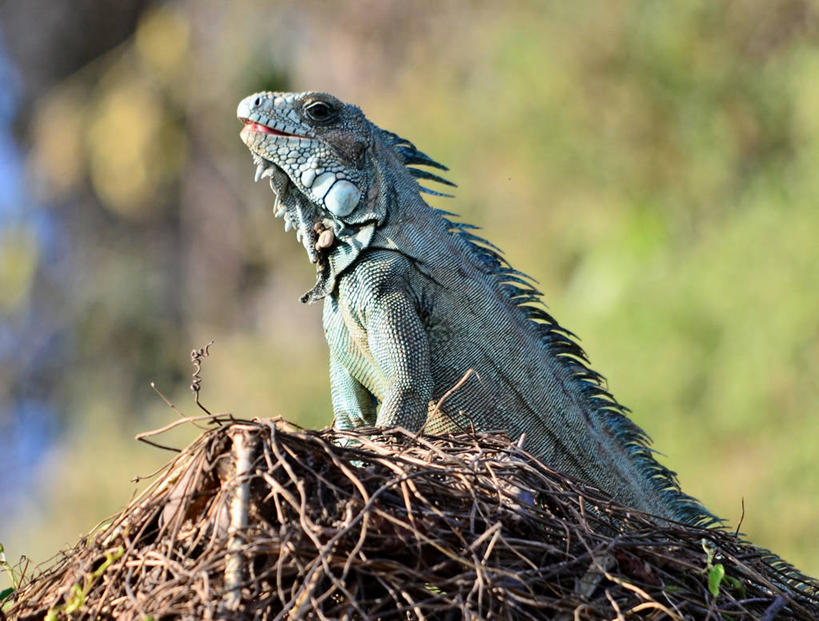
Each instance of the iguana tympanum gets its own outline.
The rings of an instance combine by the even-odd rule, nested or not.
[[[240,134],[257,164],[256,179],[268,177],[276,195],[275,214],[284,218],[286,231],[292,226],[317,269],[317,283],[302,301],[324,301],[323,324],[330,352],[331,391],[336,427],[396,426],[436,433],[471,429],[504,431],[515,440],[524,435],[524,448],[554,468],[601,488],[621,503],[657,516],[700,526],[720,521],[696,500],[680,491],[675,474],[654,459],[646,433],[627,417],[627,410],[607,391],[601,376],[587,366],[587,358],[572,336],[546,312],[530,278],[509,266],[495,246],[474,234],[474,226],[450,219],[453,215],[427,205],[421,193],[441,194],[419,185],[419,180],[453,184],[420,166],[447,170],[406,140],[369,122],[358,108],[327,94],[262,92],[241,100],[236,114],[245,125]]]

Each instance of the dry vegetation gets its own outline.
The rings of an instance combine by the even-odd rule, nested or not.
[[[683,619],[819,619],[818,585],[802,584],[802,594],[786,593],[780,572],[764,562],[764,553],[727,532],[655,523],[608,500],[604,495],[544,467],[502,436],[490,434],[438,437],[416,436],[400,430],[363,432],[303,431],[277,420],[243,421],[218,416],[182,419],[178,424],[207,420],[215,426],[181,452],[129,506],[19,590],[7,616],[20,619],[65,618],[329,618],[394,619],[424,618]]]

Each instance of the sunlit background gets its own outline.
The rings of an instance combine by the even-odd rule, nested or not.
[[[273,196],[265,184],[254,185],[250,156],[239,139],[235,108],[239,98],[260,89],[329,91],[362,107],[373,121],[410,139],[452,169],[458,197],[434,202],[481,226],[516,266],[537,278],[554,315],[581,338],[592,360],[680,476],[683,488],[736,526],[745,505],[743,532],[816,576],[819,570],[819,6],[808,0],[594,1],[509,3],[378,0],[355,2],[182,2],[30,0],[0,3],[0,539],[9,560],[44,561],[125,504],[139,486],[130,480],[163,464],[172,455],[134,441],[135,433],[171,422],[176,416],[149,387],[151,380],[186,414],[198,413],[189,394],[191,348],[216,340],[204,369],[203,399],[210,409],[248,417],[281,415],[312,428],[331,423],[321,310],[297,302],[315,279],[303,251],[271,213]],[[188,428],[167,441],[182,446],[197,430]]]

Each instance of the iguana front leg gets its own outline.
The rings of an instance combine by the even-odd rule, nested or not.
[[[433,394],[433,385],[428,338],[417,307],[418,301],[410,285],[413,268],[412,262],[399,253],[382,251],[371,254],[374,262],[358,265],[340,279],[337,292],[325,299],[323,323],[331,355],[331,375],[332,397],[337,427],[346,428],[376,425],[382,427],[399,426],[415,431],[419,430],[426,420],[429,404]],[[375,414],[375,399],[381,404]]]
[[[369,349],[379,371],[385,388],[376,422],[379,427],[401,426],[411,431],[419,431],[426,420],[429,405],[433,392],[433,382],[430,365],[430,357],[427,336],[415,306],[413,297],[406,291],[394,290],[380,293],[365,310],[365,327]]]
[[[376,425],[376,399],[362,384],[351,375],[347,369],[335,356],[331,355],[330,360],[330,372],[331,396],[335,420],[334,426],[336,429],[347,430],[363,426],[370,427]]]

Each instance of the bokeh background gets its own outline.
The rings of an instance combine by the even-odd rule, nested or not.
[[[197,413],[189,393],[191,348],[216,340],[204,369],[203,401],[212,409],[245,417],[281,415],[312,428],[332,421],[320,310],[297,302],[314,281],[303,251],[271,213],[273,197],[265,184],[253,185],[251,158],[239,139],[234,107],[240,98],[259,89],[326,90],[360,105],[376,123],[409,138],[452,169],[458,197],[434,202],[481,226],[515,266],[539,279],[553,314],[582,338],[594,364],[679,473],[683,487],[735,526],[745,505],[742,531],[814,575],[819,572],[819,6],[810,0],[595,1],[507,3],[450,1],[281,2],[30,0],[0,3],[0,540],[11,563],[24,554],[40,563],[125,504],[139,486],[130,479],[150,473],[172,455],[134,441],[135,433],[171,422],[176,416],[150,389],[151,380],[188,415]],[[167,441],[182,446],[196,430],[186,428]]]

